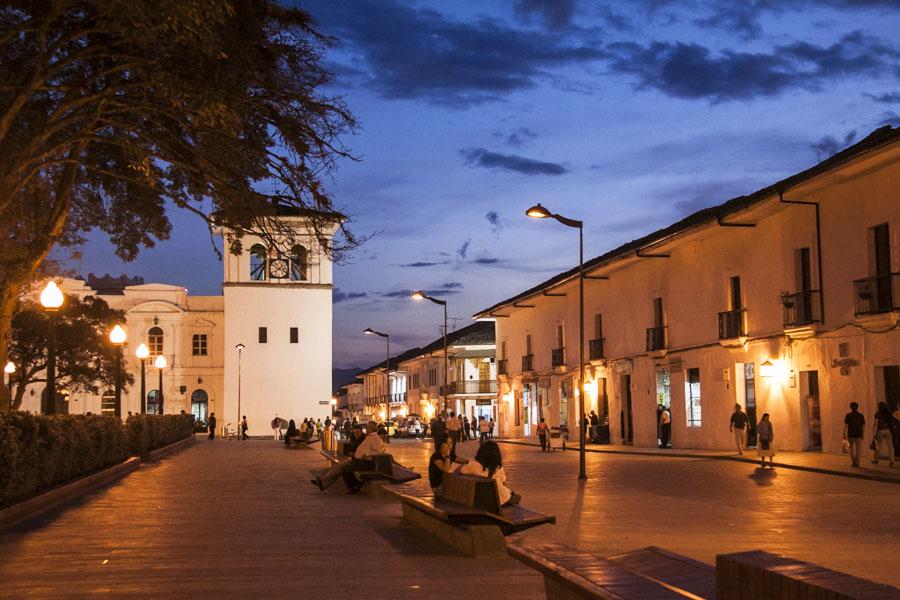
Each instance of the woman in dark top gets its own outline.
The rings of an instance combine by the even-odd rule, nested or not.
[[[451,457],[452,443],[449,439],[445,437],[438,448],[430,457],[428,468],[429,484],[435,494],[440,494],[444,474],[450,472],[452,461]]]
[[[287,431],[284,437],[284,441],[286,445],[290,444],[291,439],[300,437],[294,419],[290,419],[288,426]]]
[[[895,461],[895,455],[893,446],[892,435],[893,417],[886,403],[882,401],[879,403],[875,418],[873,442],[874,458],[872,462],[877,465],[879,460],[879,452],[882,447],[886,447],[890,465],[893,466]]]

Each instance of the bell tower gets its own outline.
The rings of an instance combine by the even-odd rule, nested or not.
[[[331,413],[332,335],[332,261],[320,244],[308,219],[301,216],[281,216],[281,225],[288,225],[293,232],[291,243],[269,245],[262,237],[245,234],[240,240],[240,255],[229,252],[233,238],[227,230],[222,232],[225,247],[223,289],[225,354],[224,371],[224,414],[216,415],[219,423],[237,427],[242,415],[247,415],[250,436],[271,434],[271,421],[277,415],[283,419],[324,418]],[[341,221],[337,214],[325,233],[332,237]]]

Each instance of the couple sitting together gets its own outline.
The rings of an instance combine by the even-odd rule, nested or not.
[[[371,421],[366,424],[366,435],[363,437],[361,425],[357,424],[353,425],[350,439],[344,444],[344,451],[349,457],[344,459],[333,467],[316,471],[311,483],[323,491],[334,483],[338,478],[342,478],[347,488],[347,494],[355,494],[364,486],[355,476],[356,471],[368,471],[374,469],[374,460],[375,455],[384,453],[384,441],[377,431],[377,423]]]
[[[478,450],[474,459],[458,468],[456,472],[463,475],[472,475],[495,479],[497,485],[500,503],[505,506],[518,504],[521,500],[521,496],[512,491],[506,484],[507,478],[503,468],[501,451],[497,443],[492,441],[486,441]],[[429,460],[428,472],[430,486],[436,495],[440,495],[444,474],[452,472],[452,456],[453,442],[449,437],[445,437]]]

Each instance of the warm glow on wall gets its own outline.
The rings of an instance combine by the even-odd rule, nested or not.
[[[790,370],[787,361],[778,359],[774,360],[769,359],[760,364],[759,369],[759,373],[760,377],[768,379],[778,383],[783,383],[787,381],[790,373]]]

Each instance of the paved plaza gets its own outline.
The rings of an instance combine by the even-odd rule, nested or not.
[[[340,484],[323,494],[309,484],[308,469],[324,464],[317,451],[288,451],[272,441],[202,441],[70,505],[0,534],[0,598],[144,597],[149,598],[296,597],[319,598],[543,598],[542,581],[536,573],[510,559],[466,559],[402,521],[397,501],[345,495]],[[587,454],[589,481],[578,485],[576,452],[544,454],[529,446],[502,445],[512,487],[524,496],[524,506],[556,515],[559,523],[525,532],[524,538],[568,543],[602,555],[653,544],[712,563],[715,553],[762,548],[900,586],[900,486],[786,469],[762,472],[752,465],[719,460]],[[431,444],[402,440],[389,446],[398,459],[423,472]],[[461,455],[473,455],[476,442],[464,443]]]

